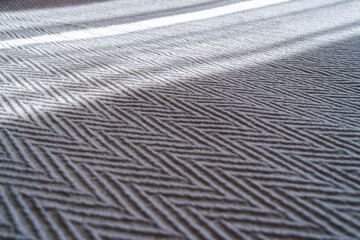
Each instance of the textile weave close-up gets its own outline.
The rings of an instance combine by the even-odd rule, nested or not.
[[[224,239],[269,240],[275,239],[360,240],[360,0],[180,0],[0,0],[0,239],[26,240],[109,239]]]

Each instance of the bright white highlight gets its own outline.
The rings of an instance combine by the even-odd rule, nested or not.
[[[206,19],[230,14],[234,13],[258,8],[290,1],[291,0],[255,0],[251,1],[241,2],[220,7],[188,13],[152,19],[131,23],[95,28],[71,31],[54,34],[49,34],[22,39],[19,39],[0,41],[0,49],[4,49],[9,48],[34,44],[76,40],[87,39],[111,36],[123,34],[156,28],[194,21]]]

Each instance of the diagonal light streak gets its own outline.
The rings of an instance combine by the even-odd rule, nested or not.
[[[199,11],[176,15],[157,18],[124,24],[105,26],[107,27],[102,27],[86,29],[70,31],[53,34],[47,34],[28,38],[0,41],[0,49],[4,49],[35,44],[79,40],[95,38],[112,36],[129,33],[167,26],[194,21],[217,17],[248,10],[259,8],[290,1],[291,0],[254,0],[252,1],[247,1]]]

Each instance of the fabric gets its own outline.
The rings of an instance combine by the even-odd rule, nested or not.
[[[190,0],[178,1],[154,0],[73,0],[35,1],[6,0],[0,2],[0,239],[255,239],[324,239],[333,240],[360,239],[360,1],[353,0],[233,1]]]

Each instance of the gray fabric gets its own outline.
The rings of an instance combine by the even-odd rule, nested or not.
[[[299,0],[202,20],[106,37],[13,46],[0,48],[0,239],[309,239],[360,239],[360,26],[360,1],[328,0]],[[12,39],[26,39],[39,36],[116,25],[226,6],[240,1],[185,0],[181,1],[153,0],[114,0],[20,1],[6,0],[0,2],[0,45]]]

